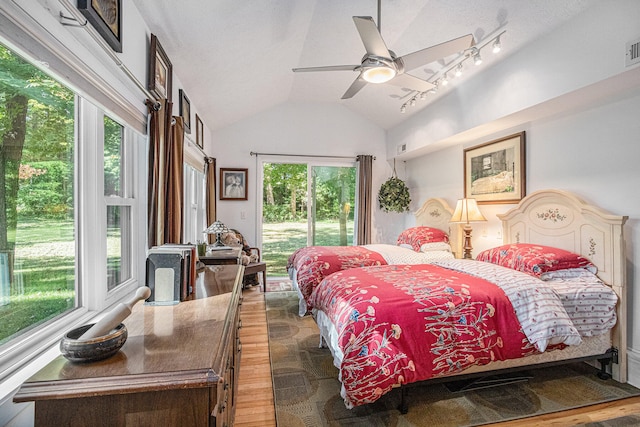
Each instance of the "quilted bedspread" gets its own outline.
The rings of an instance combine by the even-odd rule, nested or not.
[[[295,269],[297,285],[305,301],[309,301],[311,294],[317,285],[327,276],[335,272],[352,268],[388,264],[380,253],[361,246],[311,246],[298,249],[289,257],[287,270]]]
[[[537,353],[549,344],[574,344],[580,342],[580,338],[559,301],[560,312],[556,323],[542,325],[543,332],[534,328],[537,317],[555,316],[546,311],[547,298],[554,298],[552,293],[537,294],[533,288],[544,282],[530,277],[515,276],[522,289],[509,291],[516,299],[521,292],[528,301],[518,304],[519,315],[510,299],[501,287],[483,278],[439,266],[428,265],[394,265],[361,268],[336,273],[325,279],[316,289],[311,297],[314,306],[328,315],[336,329],[339,347],[343,355],[340,370],[343,397],[347,408],[373,402],[396,385],[420,381],[461,371],[470,366],[486,364],[494,360],[506,360]],[[518,317],[529,318],[528,328],[534,324],[531,331],[525,332]],[[549,335],[566,337],[549,343]],[[509,276],[508,271],[502,280]]]

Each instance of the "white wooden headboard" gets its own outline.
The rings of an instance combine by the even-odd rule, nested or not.
[[[425,201],[423,205],[415,212],[416,222],[416,226],[426,226],[440,229],[448,233],[450,240],[450,244],[454,253],[459,256],[462,252],[462,236],[460,232],[458,224],[450,224],[450,220],[453,214],[453,210],[444,199],[438,198],[432,198]]]
[[[558,190],[544,190],[535,192],[523,198],[517,206],[506,213],[496,215],[503,223],[503,235],[504,243],[532,243],[561,248],[581,255],[587,258],[598,267],[598,276],[616,292],[619,298],[618,311],[618,323],[614,331],[613,340],[618,349],[620,362],[618,366],[619,372],[616,379],[626,383],[626,260],[623,227],[628,217],[609,214],[600,208],[589,204],[569,192]]]

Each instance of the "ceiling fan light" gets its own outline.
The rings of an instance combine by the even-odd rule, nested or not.
[[[449,85],[447,84],[449,83],[448,78],[446,72],[441,81],[441,83],[443,86]]]
[[[403,104],[400,109],[400,113],[403,113],[403,115],[406,111],[406,104]]]
[[[456,77],[460,77],[462,74],[463,67],[461,62],[456,68],[455,75]]]
[[[390,80],[395,77],[396,73],[395,69],[385,66],[374,67],[365,69],[362,74],[362,78],[366,81],[370,83],[384,83]]]

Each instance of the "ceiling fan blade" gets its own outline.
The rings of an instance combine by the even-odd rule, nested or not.
[[[367,53],[373,55],[385,58],[391,58],[391,55],[375,23],[371,17],[365,16],[354,16],[353,19],[365,47]]]
[[[404,73],[396,76],[387,83],[397,86],[402,87],[413,90],[423,92],[428,90],[434,87],[433,84],[414,76]]]
[[[296,68],[292,68],[292,72],[303,72],[326,71],[356,71],[360,69],[360,65],[337,65],[335,66],[322,66],[314,67]]]
[[[361,76],[358,76],[358,77],[347,90],[344,94],[341,99],[347,99],[351,98],[363,88],[367,83]]]
[[[472,47],[475,43],[473,36],[469,34],[464,36],[430,47],[405,55],[396,59],[396,62],[400,62],[403,64],[405,72],[428,64],[448,56]]]

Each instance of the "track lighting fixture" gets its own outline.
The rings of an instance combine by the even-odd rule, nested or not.
[[[492,43],[492,51],[497,54],[501,49],[501,37],[507,30],[503,30],[496,35],[463,51],[458,58],[448,63],[446,68],[441,71],[434,74],[427,81],[433,84],[432,88],[424,92],[415,91],[410,94],[414,96],[402,105],[400,112],[404,114],[407,105],[411,106],[415,106],[417,99],[425,100],[429,94],[436,94],[440,85],[444,86],[448,85],[450,72],[457,77],[463,76],[463,63],[472,58],[475,65],[479,65],[482,63],[481,50]]]

